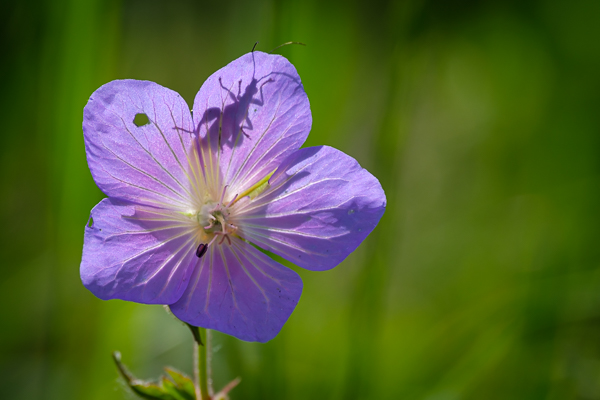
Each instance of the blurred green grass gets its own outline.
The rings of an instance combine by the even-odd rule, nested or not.
[[[103,197],[87,170],[81,129],[82,109],[94,89],[117,78],[150,79],[179,92],[190,103],[204,80],[213,72],[251,49],[256,40],[265,52],[290,39],[307,43],[308,47],[288,46],[279,50],[297,66],[312,105],[313,127],[307,146],[327,144],[349,153],[380,179],[388,197],[388,209],[376,231],[339,267],[324,273],[299,271],[306,285],[300,304],[279,336],[267,344],[249,344],[217,333],[214,366],[217,387],[239,375],[244,381],[232,394],[232,399],[600,399],[600,175],[600,31],[598,2],[509,1],[498,4],[479,1],[266,1],[246,2],[42,0],[0,5],[0,38],[2,46],[0,105],[4,130],[0,140],[2,278],[0,292],[3,308],[0,335],[0,397],[10,399],[131,399],[119,382],[109,352],[120,349],[126,364],[140,377],[157,377],[165,363],[191,372],[191,339],[187,330],[158,307],[95,299],[80,283],[78,271],[84,228],[91,208]]]

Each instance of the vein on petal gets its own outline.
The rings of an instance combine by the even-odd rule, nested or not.
[[[158,166],[178,184],[191,198],[191,194],[189,192],[178,179],[177,179],[158,161],[150,151],[143,146],[128,128],[123,118],[119,116],[122,122],[124,127],[134,140],[152,159]],[[157,126],[154,120],[151,120],[154,125]],[[156,117],[156,111],[155,113],[155,119]],[[147,138],[145,139],[149,142]]]
[[[248,104],[245,115],[243,119],[238,132],[237,133],[235,141],[233,144],[230,155],[228,163],[228,166],[224,174],[224,178],[228,176],[231,164],[231,162],[234,157],[238,142],[240,139],[240,134],[242,133],[243,125],[243,124],[248,117],[248,113],[250,108],[251,102],[248,102]],[[233,88],[233,83],[232,86]]]
[[[229,180],[233,186],[237,179],[239,174],[244,168],[250,157],[253,153],[258,145],[262,142],[264,136],[269,130],[271,126],[278,114],[279,108],[281,105],[280,101],[281,99],[281,90],[279,96],[277,103],[277,107],[273,116],[273,117],[266,128],[255,143],[251,150],[247,154],[243,162],[237,170],[235,175]],[[231,157],[230,160],[231,163]],[[229,166],[228,169],[229,171]]]
[[[248,232],[248,238],[265,245],[270,246],[269,242],[272,242],[280,244],[284,246],[292,248],[302,253],[320,256],[326,256],[326,253],[321,253],[312,251],[302,247],[299,247],[290,243],[279,240],[271,236],[265,235],[260,233],[256,231]],[[282,253],[288,256],[292,261],[295,256],[283,250],[277,246],[272,246]],[[261,238],[267,239],[267,241],[262,240]]]
[[[254,169],[260,161],[262,161],[266,154],[272,150],[281,140],[286,139],[293,137],[293,135],[287,136],[285,136],[290,128],[291,128],[292,124],[291,123],[287,130],[274,142],[270,148],[266,150],[263,154],[251,167],[247,168],[247,172],[245,174],[239,181],[247,181],[251,182],[258,175],[261,170],[255,171],[251,177],[247,177],[248,173]],[[289,146],[284,148],[279,153],[267,160],[267,163],[278,158],[280,156],[289,150],[293,146]],[[302,133],[298,132],[294,134],[294,135]]]
[[[168,196],[162,193],[134,184],[116,177],[105,169],[101,164],[100,166],[105,173],[109,175],[114,179],[126,185],[130,186],[153,193],[157,195],[165,198],[173,202],[173,203],[166,203],[161,202],[157,200],[152,199],[148,199],[144,201],[151,202],[164,207],[169,208],[173,207],[174,203],[180,203],[181,206],[186,207],[187,205],[181,201]]]
[[[213,268],[215,252],[214,250],[210,252],[211,258],[210,256],[209,267],[209,278],[207,288],[206,298],[205,309],[206,314],[209,315],[208,310],[210,297],[210,293],[212,288]]]
[[[208,260],[207,262],[208,257],[204,257],[204,258],[200,260],[200,265],[195,268],[199,268],[196,279],[191,289],[192,290],[188,290],[189,293],[186,299],[185,307],[186,313],[189,308],[189,306],[193,297],[200,280],[204,267],[208,262]]]
[[[237,179],[240,181],[251,181],[259,172],[255,172],[252,176],[248,178],[248,174],[258,165],[273,148],[283,140],[293,137],[294,135],[287,136],[287,134],[293,125],[294,126],[298,119],[299,118],[295,118],[293,122],[286,128],[284,132],[279,135],[277,139],[268,149],[261,153],[262,155],[250,166],[243,169],[245,170],[244,175],[239,177],[236,175],[235,179]],[[272,157],[265,162],[270,162],[288,150],[292,146],[290,145],[284,149],[276,155]],[[294,105],[280,115],[284,115],[297,105]],[[267,129],[268,130],[276,116],[276,114]],[[302,132],[298,132],[294,134],[299,134]],[[263,134],[263,137],[266,132],[266,130]],[[239,169],[238,172],[239,175]]]
[[[241,315],[245,318],[243,314],[239,308],[235,294],[235,291],[232,282],[228,264],[227,260],[224,254],[222,246],[219,246],[219,252],[221,256],[227,277],[231,292],[232,298],[235,308],[239,311]]]
[[[193,183],[189,175],[186,171],[177,157],[175,156],[182,169],[186,175],[188,180],[193,186],[197,193],[200,191],[200,184],[198,175],[196,174],[196,170],[193,166],[188,154],[189,150],[185,148],[183,141],[181,132],[179,132],[180,128],[178,128],[173,113],[171,109],[169,109],[171,117],[176,128],[178,132],[178,136],[181,146],[182,150],[186,157],[187,162],[194,177],[194,181]],[[198,161],[196,158],[196,164]]]
[[[253,207],[245,208],[242,213],[241,209],[240,211],[240,215],[243,213],[244,214],[257,209],[263,206],[274,203],[286,198],[307,188],[314,185],[325,182],[330,181],[342,181],[347,182],[349,181],[339,178],[326,178],[318,181],[311,182],[301,187],[289,192],[283,194],[271,200],[267,200],[261,203],[253,203]],[[266,197],[261,200],[264,200],[268,196],[264,195]],[[270,191],[271,195],[274,191]]]
[[[179,234],[173,236],[165,240],[161,241],[155,245],[146,248],[140,252],[126,259],[121,261],[121,265],[117,270],[114,275],[115,279],[122,269],[126,263],[148,252],[156,249],[168,243],[173,240],[189,234],[194,230],[190,229]]]
[[[241,227],[246,231],[250,231],[254,232],[258,230],[261,230],[269,232],[275,232],[304,237],[318,239],[322,239],[327,240],[339,237],[344,235],[344,234],[325,236],[312,235],[307,233],[294,230],[277,228],[261,225],[245,224]]]
[[[138,168],[119,156],[112,150],[106,146],[103,140],[101,140],[102,146],[105,149],[112,154],[115,158],[119,160],[133,169],[145,175],[161,184],[174,193],[179,196],[183,198],[183,196],[168,185],[157,178]]]
[[[343,205],[350,199],[348,199],[341,203],[334,206],[319,209],[297,210],[291,212],[275,213],[271,213],[262,215],[254,214],[247,214],[236,216],[236,220],[261,219],[267,219],[283,217],[297,215],[302,214],[315,213],[339,209]]]
[[[210,130],[208,123],[208,117],[205,120],[205,128],[206,132],[205,136],[208,149],[206,150],[209,152],[208,156],[210,169],[209,173],[209,177],[212,181],[213,178],[215,182],[211,182],[210,186],[215,187],[217,183],[216,175],[211,154]],[[202,153],[202,159],[204,163],[207,157],[204,153],[204,147],[201,141],[200,135],[198,133],[198,143],[200,150]],[[207,97],[205,110],[208,110],[208,97]]]
[[[244,272],[251,280],[254,284],[259,290],[267,302],[267,307],[270,311],[270,298],[266,295],[265,291],[262,287],[249,272],[240,258],[237,252],[232,247],[231,251],[238,261],[241,267]],[[262,272],[246,255],[243,249],[236,243],[234,243],[235,248],[243,254],[245,259],[251,263],[256,269]]]
[[[165,143],[168,147],[171,153],[185,175],[189,183],[192,183],[190,178],[186,170],[182,164],[162,130],[156,122],[156,121],[152,120],[152,122],[161,135]],[[181,139],[173,114],[172,108],[167,105],[169,111],[174,124],[177,130],[177,136]],[[156,109],[155,104],[153,99],[152,102],[155,114],[156,116]],[[184,189],[191,198],[191,193],[184,187]],[[182,141],[182,147],[185,155],[187,152],[183,145]],[[163,99],[164,103],[167,104],[164,98]],[[180,184],[182,187],[184,186]]]
[[[182,249],[186,247],[190,247],[190,243],[196,239],[193,236],[185,242],[175,251],[166,259],[164,261],[154,272],[154,273],[143,281],[135,285],[134,288],[146,284],[156,276],[171,260],[175,258],[175,257]],[[176,266],[172,271],[164,286],[160,293],[156,296],[154,298],[158,297],[163,292],[165,287],[169,284],[171,278],[176,269]],[[184,252],[183,256],[182,256],[177,265],[177,268],[185,258],[185,256],[190,252]]]
[[[186,227],[186,225],[184,224],[180,224],[176,225],[173,225],[164,227],[148,229],[143,230],[139,231],[125,231],[106,236],[105,240],[116,237],[126,235],[147,234],[147,233],[163,231],[164,230],[168,230],[182,228]]]
[[[253,261],[249,258],[252,257],[257,260],[257,261],[262,262],[258,256],[252,252],[251,251],[247,251],[241,247],[244,242],[240,241],[239,239],[236,245],[237,247],[242,253],[253,265],[256,269],[266,277],[270,279],[279,285],[282,285],[281,281],[278,279],[267,273],[260,267],[256,264],[252,262]],[[275,262],[275,261],[271,259],[271,261]],[[252,247],[252,245],[247,245]]]
[[[283,181],[274,186],[269,188],[263,193],[254,201],[243,204],[238,210],[239,215],[247,212],[261,207],[267,204],[270,200],[266,200],[268,196],[276,192],[299,173],[310,166],[312,166],[316,161],[308,163],[301,168],[295,171],[290,175],[286,177]],[[280,176],[286,172],[282,171],[275,177],[275,181]],[[261,200],[265,200],[263,203],[260,203]],[[270,178],[273,179],[273,177]]]

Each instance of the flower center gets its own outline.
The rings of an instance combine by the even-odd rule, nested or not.
[[[224,204],[223,199],[219,202],[209,202],[203,205],[201,209],[196,213],[195,217],[202,233],[200,236],[207,239],[207,243],[200,243],[199,247],[196,253],[197,257],[202,257],[205,253],[208,247],[212,245],[218,240],[218,244],[222,244],[226,240],[231,245],[230,235],[234,234],[237,230],[237,227],[228,221],[230,213],[229,206],[234,202],[232,201],[228,204]]]
[[[206,234],[227,235],[233,233],[237,228],[228,222],[229,215],[230,213],[228,207],[220,203],[210,203],[204,205],[201,210],[197,214],[197,221]]]

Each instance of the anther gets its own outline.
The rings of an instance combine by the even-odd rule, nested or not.
[[[202,258],[203,255],[207,252],[208,246],[208,245],[204,243],[200,243],[197,249],[196,250],[196,255],[198,258]]]

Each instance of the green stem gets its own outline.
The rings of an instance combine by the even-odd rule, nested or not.
[[[206,347],[206,365],[207,385],[209,396],[212,398],[214,395],[213,385],[212,368],[211,369],[212,363],[212,333],[210,329],[206,329],[205,343]]]
[[[196,396],[197,400],[210,400],[211,398],[209,393],[207,355],[209,352],[208,348],[209,344],[207,340],[207,332],[206,328],[194,327],[196,331],[194,343],[194,381]]]

